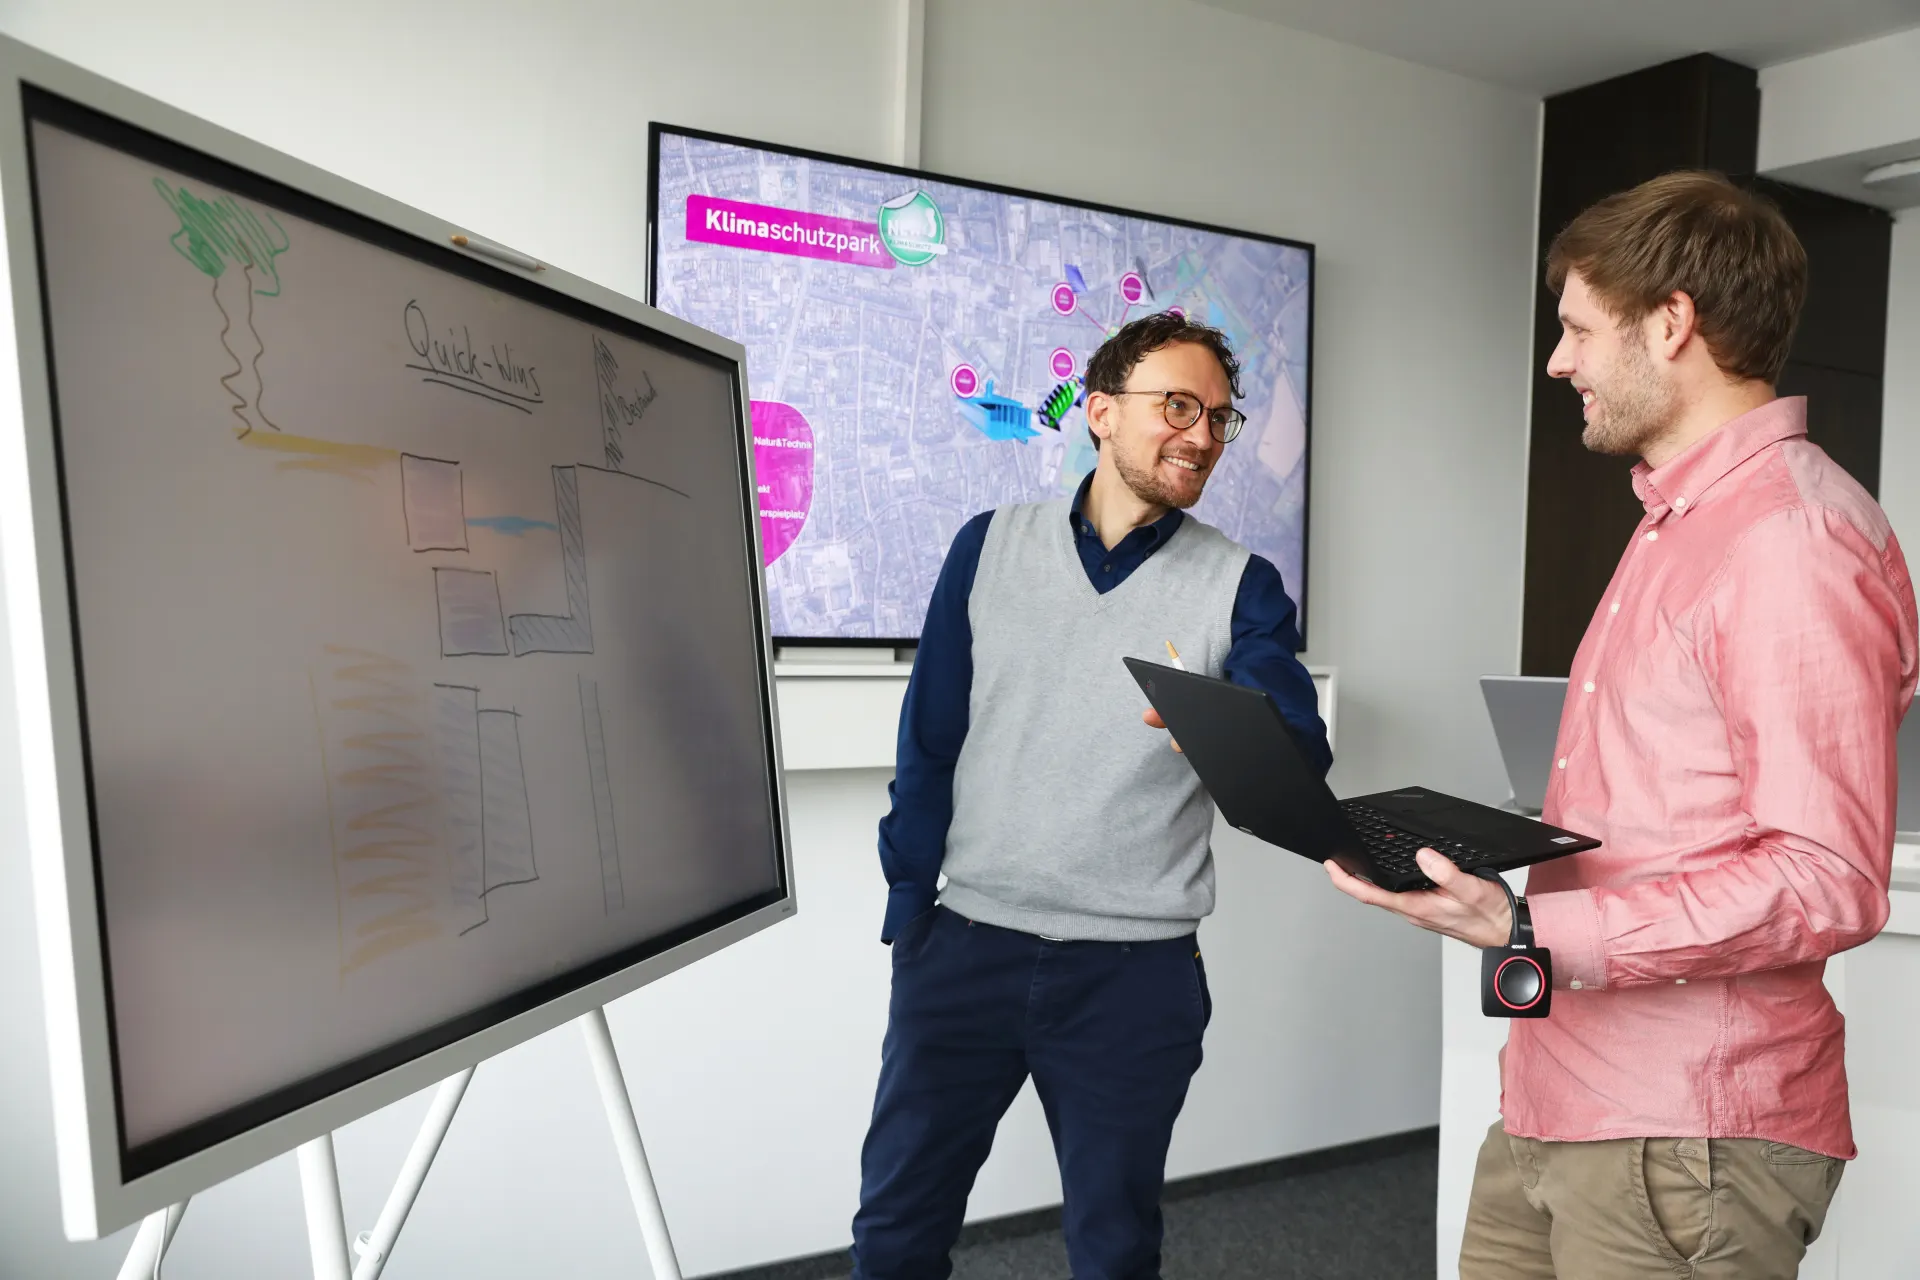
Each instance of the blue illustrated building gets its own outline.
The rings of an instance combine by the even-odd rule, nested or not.
[[[1031,426],[1032,410],[1018,401],[995,393],[995,380],[989,377],[980,393],[975,396],[959,398],[958,407],[974,427],[991,440],[1023,440],[1039,435]]]

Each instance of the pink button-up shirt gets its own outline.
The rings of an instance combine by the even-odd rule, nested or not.
[[[1847,1100],[1843,1021],[1822,982],[1825,958],[1871,939],[1885,924],[1897,785],[1896,733],[1916,685],[1916,602],[1903,555],[1878,504],[1806,437],[1804,399],[1779,399],[1728,423],[1658,469],[1637,466],[1632,480],[1646,510],[1575,657],[1543,815],[1547,821],[1603,840],[1601,848],[1533,867],[1528,889],[1538,944],[1552,948],[1557,990],[1550,1019],[1513,1022],[1503,1060],[1503,1117],[1510,1134],[1563,1141],[1662,1136],[1764,1138],[1847,1159],[1855,1154]]]

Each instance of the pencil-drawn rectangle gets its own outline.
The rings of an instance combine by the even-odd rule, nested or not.
[[[610,913],[624,908],[624,888],[603,724],[596,682],[581,675],[578,680],[603,882],[603,895],[606,912]]]
[[[433,550],[465,550],[469,549],[464,504],[462,469],[460,463],[402,453],[401,458],[403,510],[410,549],[417,552]]]
[[[574,467],[552,467],[568,614],[564,615],[515,614],[509,620],[515,657],[532,652],[567,653],[592,653],[592,635],[587,584],[587,568],[577,471]]]
[[[484,804],[485,893],[507,886],[528,883],[538,878],[530,817],[530,808],[519,735],[518,714],[507,710],[483,710],[479,712],[479,746]]]
[[[440,774],[444,842],[448,853],[452,919],[461,934],[486,921],[483,792],[483,750],[477,690],[470,687],[435,684],[432,693],[432,728]]]
[[[509,653],[496,575],[491,571],[436,567],[434,571],[442,656],[485,655],[505,655]]]

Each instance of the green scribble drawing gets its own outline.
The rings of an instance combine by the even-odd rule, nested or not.
[[[181,221],[181,229],[170,239],[176,250],[209,277],[219,277],[230,263],[266,273],[272,279],[272,289],[255,286],[254,291],[264,296],[277,296],[281,288],[275,259],[288,248],[286,233],[269,212],[264,223],[257,214],[225,195],[210,203],[183,189],[176,190],[157,177],[153,184]]]
[[[209,201],[156,177],[153,185],[181,223],[178,231],[169,239],[176,252],[213,281],[212,295],[223,319],[220,342],[236,366],[219,380],[234,402],[231,410],[240,425],[236,433],[242,440],[260,427],[280,431],[263,408],[264,386],[259,366],[267,348],[255,324],[254,297],[278,297],[282,288],[276,259],[290,247],[287,234],[271,213],[258,213],[225,194]],[[244,299],[243,317],[246,337],[251,339],[251,351],[245,356],[233,346],[236,284]]]

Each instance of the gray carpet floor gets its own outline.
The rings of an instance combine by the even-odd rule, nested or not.
[[[1417,1149],[1342,1167],[1285,1176],[1173,1198],[1165,1205],[1166,1227],[1162,1273],[1170,1280],[1385,1280],[1434,1275],[1436,1150]],[[1069,1274],[1065,1249],[1057,1226],[1022,1236],[964,1244],[954,1253],[954,1280],[1065,1280]]]
[[[1416,1280],[1434,1275],[1438,1131],[1426,1130],[1347,1148],[1168,1184],[1162,1275],[1168,1280]],[[1070,1280],[1056,1211],[968,1226],[954,1255],[953,1280]],[[847,1276],[844,1253],[753,1269],[713,1280],[825,1280]]]

